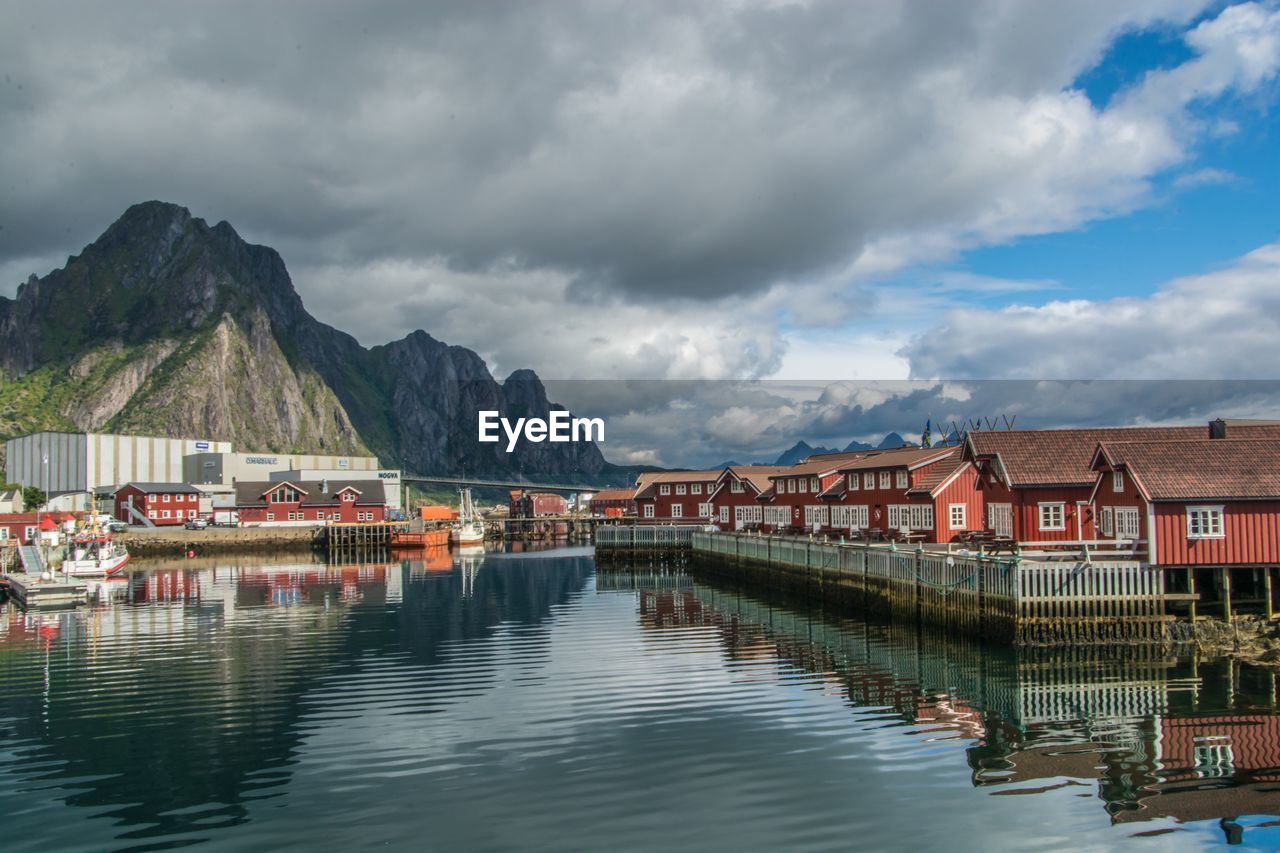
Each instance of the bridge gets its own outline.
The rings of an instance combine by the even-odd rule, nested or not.
[[[482,488],[519,489],[528,491],[549,492],[568,492],[573,493],[587,491],[594,492],[604,488],[620,488],[618,487],[601,487],[584,484],[536,483],[524,481],[493,480],[443,476],[401,476],[401,483],[408,483],[438,485],[450,485],[459,487]]]

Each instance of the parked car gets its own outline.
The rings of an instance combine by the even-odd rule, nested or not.
[[[128,526],[125,522],[117,520],[113,520],[106,525],[107,530],[112,533],[122,533],[127,531]]]
[[[209,525],[208,521],[203,518],[197,517],[186,520],[185,528],[191,530],[201,530],[206,529]]]

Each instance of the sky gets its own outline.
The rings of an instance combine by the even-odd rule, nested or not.
[[[0,295],[61,265],[133,203],[153,198],[180,203],[207,221],[229,220],[246,239],[279,249],[310,312],[373,346],[421,329],[481,353],[499,377],[525,366],[552,380],[765,380],[818,389],[843,381],[1279,379],[1280,145],[1280,4],[1165,0],[1053,3],[1031,0],[831,2],[654,2],[263,4],[6,3],[0,41]],[[610,454],[676,461],[633,437]],[[1117,401],[1105,416],[1117,422],[1153,417]]]

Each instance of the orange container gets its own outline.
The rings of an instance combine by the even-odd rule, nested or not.
[[[420,507],[419,512],[422,520],[431,521],[448,521],[456,518],[456,512],[451,507],[443,505],[430,505]]]

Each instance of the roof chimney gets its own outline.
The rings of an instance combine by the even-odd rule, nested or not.
[[[1221,418],[1213,420],[1209,424],[1209,439],[1225,439],[1227,436],[1227,425],[1225,420]]]
[[[320,490],[322,494],[327,494],[329,491],[329,487],[327,478],[322,479],[320,486]]]

